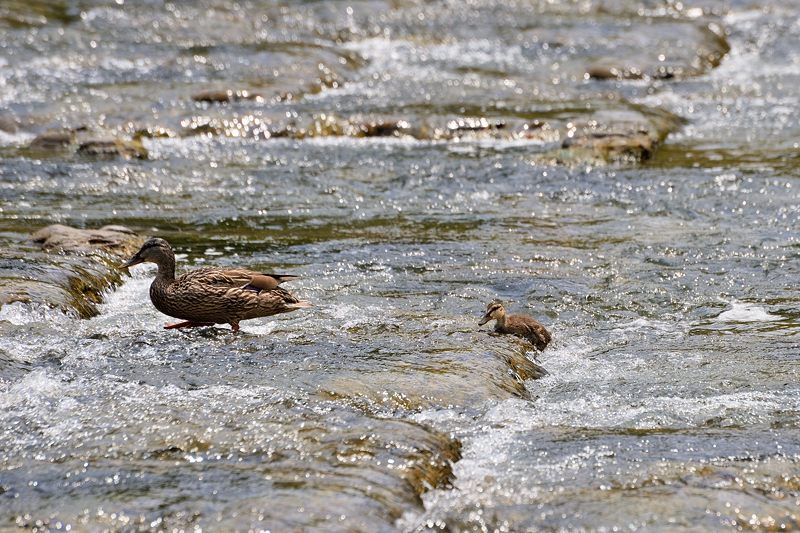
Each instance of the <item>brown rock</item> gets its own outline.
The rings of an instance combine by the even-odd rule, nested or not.
[[[629,160],[639,162],[647,159],[652,156],[656,143],[654,139],[645,132],[633,132],[629,133],[598,133],[565,139],[561,147],[565,149],[584,149],[591,152],[601,159],[608,161]]]
[[[88,140],[80,144],[77,150],[78,155],[103,158],[116,157],[146,159],[148,155],[147,150],[139,140],[103,139],[101,140]]]
[[[233,101],[246,100],[254,100],[260,102],[264,101],[264,97],[260,94],[254,93],[248,90],[235,90],[230,89],[226,90],[209,91],[198,93],[192,96],[192,100],[196,102],[215,103],[228,103]]]
[[[158,127],[150,127],[137,129],[133,134],[132,137],[134,141],[138,141],[143,138],[171,138],[176,137],[176,133],[173,131],[166,128],[156,126]]]
[[[384,121],[379,120],[375,121],[365,122],[357,125],[357,136],[364,137],[383,137],[399,135],[403,134],[405,130],[408,130],[409,124],[403,120],[397,121]]]
[[[109,225],[96,229],[81,229],[59,224],[55,224],[43,228],[33,233],[30,238],[31,242],[39,244],[44,251],[51,251],[55,249],[67,252],[84,252],[96,250],[100,250],[121,258],[125,258],[136,252],[143,241],[134,231],[126,227],[117,225]]]
[[[589,66],[587,69],[587,73],[591,78],[603,80],[612,79],[641,79],[643,76],[641,70],[636,67],[630,66],[624,66],[600,63]]]
[[[27,244],[0,250],[0,305],[16,302],[44,304],[84,318],[95,316],[98,312],[96,305],[102,302],[106,292],[122,283],[122,273],[118,268],[125,258],[137,251],[144,239],[129,229],[121,226],[106,226],[99,229],[84,230],[62,225],[52,225],[36,231]]]
[[[15,120],[9,116],[0,114],[0,131],[11,134],[16,133],[18,129],[17,124]]]
[[[39,135],[33,139],[28,148],[39,151],[52,151],[63,150],[76,142],[77,136],[76,130],[66,130],[49,130]]]

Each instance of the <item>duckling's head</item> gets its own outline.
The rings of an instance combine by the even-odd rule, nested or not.
[[[478,325],[483,325],[491,320],[495,320],[502,321],[505,316],[505,310],[501,301],[495,300],[487,305],[486,312],[481,320],[480,320]]]
[[[174,254],[170,245],[166,240],[159,238],[151,238],[144,243],[139,251],[121,266],[124,268],[147,262],[155,263],[159,265],[170,262],[174,265]]]

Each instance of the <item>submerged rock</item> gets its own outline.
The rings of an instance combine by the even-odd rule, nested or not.
[[[27,147],[27,152],[33,152],[33,155],[57,155],[75,150],[78,155],[93,157],[117,157],[146,159],[149,154],[139,138],[126,139],[99,137],[92,137],[88,128],[84,127],[77,128],[45,131],[34,138]]]
[[[52,225],[41,229],[32,234],[29,242],[31,246],[21,246],[18,250],[0,250],[1,267],[0,286],[0,305],[16,302],[44,304],[86,318],[97,315],[96,304],[103,302],[104,293],[122,283],[121,273],[117,268],[125,258],[135,252],[144,240],[130,229],[120,226],[107,226],[94,230],[84,230],[62,225]]]
[[[15,120],[11,117],[7,115],[0,113],[0,131],[7,133],[16,133],[18,128]]]
[[[206,91],[192,95],[192,100],[196,102],[213,103],[227,103],[240,100],[254,100],[259,102],[263,102],[264,98],[261,94],[255,93],[245,89],[229,89],[225,90]]]
[[[142,138],[154,139],[161,138],[172,138],[176,136],[176,133],[167,128],[158,126],[154,127],[146,127],[133,130],[132,139],[135,141],[141,141]]]
[[[587,73],[591,78],[603,80],[612,79],[641,79],[644,75],[638,68],[630,66],[622,66],[617,64],[605,63],[601,62],[587,66]]]
[[[589,77],[602,80],[613,79],[667,79],[699,76],[718,66],[724,57],[730,50],[730,46],[721,28],[716,23],[704,26],[683,22],[662,23],[658,24],[640,25],[625,30],[626,36],[620,40],[627,44],[609,52],[613,54],[602,58],[587,66],[586,73]],[[655,36],[649,36],[650,31],[655,29]]]
[[[34,27],[43,26],[53,21],[64,23],[74,20],[76,16],[69,7],[69,3],[63,0],[5,0],[0,5],[0,24],[16,27]]]
[[[84,156],[107,158],[112,157],[121,157],[129,159],[145,159],[149,156],[147,150],[139,140],[105,139],[99,140],[88,140],[80,144],[77,150],[78,154]]]
[[[583,161],[637,163],[649,158],[663,139],[682,124],[681,118],[661,110],[635,107],[619,104],[611,109],[587,110],[580,114],[530,119],[507,114],[500,116],[473,116],[431,115],[415,122],[394,116],[358,115],[347,117],[324,113],[287,121],[279,117],[235,116],[225,119],[197,116],[183,122],[183,136],[203,135],[261,139],[282,138],[304,139],[326,137],[370,138],[375,137],[408,137],[424,141],[451,141],[456,142],[490,140],[531,140],[532,157],[545,161],[569,164]]]
[[[561,162],[572,160],[593,160],[607,162],[625,162],[636,163],[649,159],[657,147],[669,133],[678,128],[682,122],[680,118],[667,112],[657,110],[635,111],[609,111],[596,112],[590,120],[571,122],[567,124],[561,147],[562,153]]]
[[[100,250],[121,258],[126,258],[136,252],[143,241],[134,231],[124,226],[116,225],[109,225],[96,229],[81,229],[59,224],[55,224],[43,228],[33,233],[30,238],[31,242],[38,244],[46,251],[56,250],[62,252],[88,252]]]
[[[64,150],[77,141],[77,130],[73,129],[65,129],[63,130],[49,130],[35,137],[29,144],[29,149],[37,151],[59,151]]]

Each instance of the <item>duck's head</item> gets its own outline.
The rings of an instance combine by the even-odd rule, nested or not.
[[[478,325],[483,325],[492,320],[502,320],[505,316],[505,310],[502,302],[496,300],[488,304],[487,307],[486,312],[480,321]]]
[[[139,251],[121,266],[121,268],[126,268],[146,262],[160,264],[169,259],[175,257],[170,245],[166,240],[159,238],[151,238],[144,243]]]

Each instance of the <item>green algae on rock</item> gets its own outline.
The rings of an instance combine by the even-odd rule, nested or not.
[[[21,150],[21,154],[37,157],[54,157],[72,153],[85,157],[108,158],[121,157],[127,159],[144,159],[148,158],[148,152],[139,138],[123,139],[105,135],[96,137],[87,127],[82,126],[77,128],[48,130],[36,136],[27,147]]]

